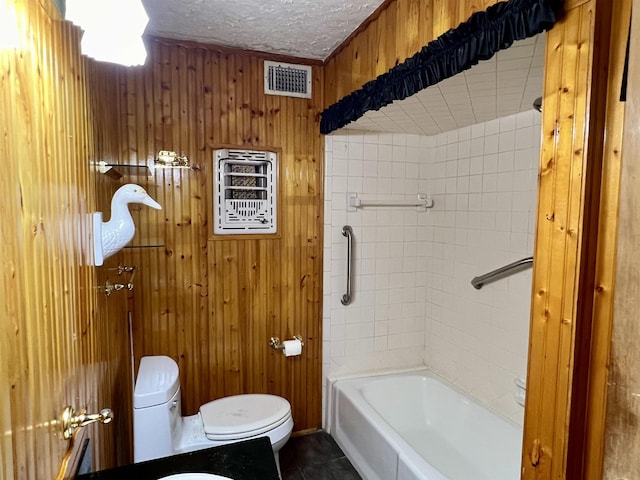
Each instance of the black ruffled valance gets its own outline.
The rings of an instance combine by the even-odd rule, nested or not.
[[[424,47],[412,57],[366,84],[360,89],[343,98],[323,111],[320,126],[321,133],[326,134],[338,129],[359,118],[370,110],[377,110],[395,100],[401,100],[443,80],[470,68],[481,60],[489,59],[498,51],[509,47],[514,41],[528,38],[552,27],[556,21],[556,14],[561,6],[561,0],[510,0],[492,5],[485,11],[475,13],[465,22],[445,33]]]

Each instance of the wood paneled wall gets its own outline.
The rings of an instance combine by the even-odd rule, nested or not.
[[[132,420],[132,394],[133,386],[131,341],[129,319],[129,313],[132,309],[132,293],[125,290],[112,292],[108,297],[103,288],[108,283],[126,283],[126,278],[117,273],[118,265],[126,265],[124,252],[120,251],[112,257],[106,259],[103,266],[93,268],[96,300],[93,324],[94,336],[86,347],[87,357],[91,359],[91,368],[95,370],[95,376],[90,377],[96,384],[92,386],[96,399],[91,407],[91,411],[98,411],[106,406],[113,409],[115,416],[112,428],[93,427],[92,440],[99,439],[101,444],[93,446],[94,457],[98,459],[94,468],[99,469],[131,463],[133,443]],[[95,165],[99,160],[115,164],[120,157],[121,133],[116,127],[120,121],[120,109],[117,100],[119,93],[114,66],[98,63],[85,58],[91,152],[84,161],[91,174],[92,184],[95,188],[95,209],[102,212],[105,222],[110,216],[110,205],[113,194],[124,182],[96,172]]]
[[[263,58],[253,54],[214,49],[205,46],[150,39],[146,68],[121,72],[119,80],[123,140],[121,162],[143,164],[160,149],[175,150],[192,160],[191,169],[157,169],[154,177],[134,177],[127,179],[141,184],[162,205],[163,211],[140,208],[137,221],[146,228],[133,239],[136,247],[127,249],[127,262],[140,267],[135,286],[134,341],[137,362],[144,355],[168,355],[179,361],[184,414],[195,414],[202,403],[226,395],[253,392],[275,393],[291,400],[296,430],[315,428],[321,425],[321,320],[323,141],[318,128],[323,95],[322,70],[316,65],[313,69],[313,100],[263,95]],[[280,187],[278,233],[272,236],[212,237],[211,206],[212,149],[222,146],[277,150]],[[303,336],[305,344],[301,357],[286,358],[268,346],[269,337],[291,338],[295,333]]]
[[[567,427],[570,421],[570,392],[574,365],[573,350],[576,328],[576,298],[574,294],[579,289],[580,267],[580,251],[584,234],[581,223],[585,201],[583,174],[586,178],[586,127],[591,71],[593,21],[591,1],[571,10],[547,35],[547,65],[556,66],[545,70],[542,145],[539,185],[538,214],[533,281],[533,287],[523,459],[524,478],[563,478],[567,467]]]
[[[467,20],[475,12],[484,10],[489,6],[498,2],[495,0],[395,0],[388,3],[386,7],[376,12],[369,22],[346,43],[334,52],[325,64],[325,108],[331,105],[419,51],[422,47],[448,30]]]
[[[71,444],[61,438],[57,418],[66,404],[93,412],[112,406],[117,418],[113,426],[87,427],[86,432],[93,440],[95,465],[101,469],[129,459],[130,385],[126,382],[129,359],[126,323],[126,295],[107,298],[98,290],[109,270],[99,272],[86,261],[91,257],[91,227],[88,214],[107,205],[114,187],[106,177],[99,178],[92,166],[97,150],[108,150],[111,125],[99,117],[112,107],[102,95],[91,96],[87,72],[93,68],[79,53],[80,31],[49,16],[57,11],[49,3],[32,0],[8,0],[0,3],[3,25],[16,28],[10,44],[0,44],[0,153],[2,169],[0,176],[0,294],[0,479],[55,478]],[[100,79],[98,69],[91,72]]]

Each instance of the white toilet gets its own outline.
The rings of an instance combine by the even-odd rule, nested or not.
[[[178,366],[174,360],[166,356],[148,356],[142,357],[135,385],[133,405],[134,435],[134,462],[138,462],[240,441],[263,436],[270,438],[277,465],[279,470],[278,453],[292,434],[293,422],[290,404],[286,399],[274,395],[262,394],[246,394],[226,397],[209,402],[201,406],[197,414],[181,418],[180,386]]]

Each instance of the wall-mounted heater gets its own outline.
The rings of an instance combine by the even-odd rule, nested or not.
[[[277,229],[277,187],[276,183],[277,171],[276,154],[272,152],[234,149],[219,149],[214,151],[215,174],[214,183],[214,234],[246,234],[275,233]]]

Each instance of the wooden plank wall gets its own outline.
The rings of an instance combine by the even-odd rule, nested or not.
[[[128,313],[131,309],[131,297],[135,293],[124,290],[113,292],[108,296],[104,293],[104,286],[108,283],[126,283],[126,277],[117,274],[118,265],[125,265],[125,255],[122,251],[105,260],[103,267],[94,268],[96,304],[94,313],[93,336],[86,348],[85,355],[91,366],[92,381],[97,382],[93,389],[99,393],[92,405],[92,411],[98,411],[105,406],[113,409],[115,416],[113,428],[93,427],[92,441],[99,440],[101,445],[93,445],[94,456],[97,460],[96,469],[131,463],[133,443],[132,420],[132,364]],[[95,165],[99,160],[117,164],[120,157],[120,131],[113,127],[121,122],[119,104],[116,100],[119,94],[116,69],[109,64],[101,64],[85,58],[88,99],[88,112],[90,116],[90,137],[92,151],[84,166],[89,167],[95,189],[96,210],[102,212],[105,222],[110,216],[110,204],[113,194],[124,182],[96,172]],[[138,224],[136,228],[145,230],[147,226]]]
[[[158,169],[154,177],[128,178],[141,184],[163,207],[162,211],[140,208],[139,222],[150,227],[134,239],[135,248],[127,249],[127,262],[141,267],[136,280],[134,331],[136,362],[144,355],[168,355],[179,361],[184,414],[195,414],[201,404],[221,396],[251,392],[275,393],[291,400],[296,431],[321,426],[321,321],[323,141],[318,128],[323,95],[322,70],[317,64],[313,69],[313,100],[263,95],[263,58],[251,53],[151,39],[146,68],[122,72],[119,83],[123,139],[121,161],[143,164],[160,149],[176,150],[192,159],[191,169]],[[268,237],[213,237],[211,222],[212,150],[222,145],[275,149],[279,154],[279,179],[280,185],[278,234]],[[301,357],[287,358],[267,346],[270,337],[290,338],[295,334],[303,335],[305,344]]]
[[[638,261],[639,242],[638,221],[640,217],[639,162],[640,137],[638,129],[640,122],[640,105],[638,97],[634,94],[640,86],[640,65],[638,51],[640,36],[640,1],[633,0],[633,8],[636,14],[632,19],[627,94],[621,175],[619,219],[616,284],[610,364],[609,387],[603,470],[600,479],[640,478],[640,438],[638,396],[640,385],[637,374],[640,363],[640,356],[638,352],[638,308],[640,304],[640,271]]]
[[[55,478],[71,443],[61,439],[56,419],[66,404],[94,412],[103,407],[114,407],[117,419],[112,427],[87,427],[86,431],[93,440],[95,465],[100,469],[128,459],[130,406],[130,387],[120,379],[127,378],[126,296],[107,299],[99,290],[100,274],[85,261],[91,249],[89,213],[107,204],[114,186],[98,177],[91,166],[96,150],[107,150],[111,127],[96,116],[100,109],[111,108],[104,97],[88,96],[87,63],[79,53],[79,31],[71,25],[53,20],[38,0],[9,0],[0,4],[0,16],[15,28],[14,44],[0,46],[0,155],[2,159],[0,218],[0,293],[0,478]]]
[[[539,185],[537,232],[536,238],[527,387],[527,399],[523,448],[523,478],[564,478],[563,472],[566,468],[568,427],[570,414],[568,402],[573,368],[572,351],[576,325],[576,303],[574,295],[578,288],[580,270],[581,220],[584,198],[582,178],[585,167],[585,128],[592,48],[591,41],[593,22],[591,1],[571,10],[547,35],[547,64],[557,67],[545,69],[542,145]],[[559,132],[567,132],[566,136],[559,136]]]
[[[495,0],[395,0],[388,3],[386,7],[376,12],[372,18],[352,37],[332,54],[325,64],[325,108],[359,88],[365,83],[374,79],[381,74],[418,52],[420,48],[450,29],[455,27],[470,17],[475,12],[484,10],[489,6],[498,2]]]

